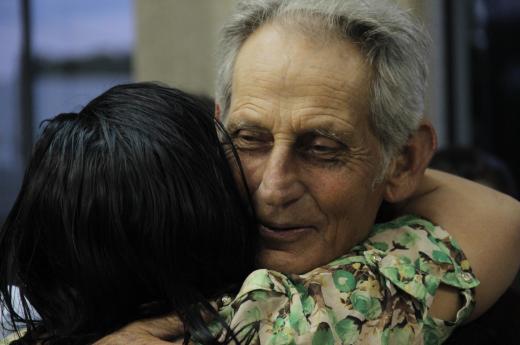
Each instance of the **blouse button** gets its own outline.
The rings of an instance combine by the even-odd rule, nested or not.
[[[378,263],[382,260],[380,256],[376,254],[372,254],[372,257],[371,258],[373,262]]]
[[[462,279],[466,282],[469,282],[473,280],[473,276],[469,273],[468,272],[464,272],[462,275]]]
[[[231,303],[232,299],[230,296],[226,295],[222,297],[221,300],[224,305],[229,305],[227,304]]]

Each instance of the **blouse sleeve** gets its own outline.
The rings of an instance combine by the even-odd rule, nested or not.
[[[275,344],[422,344],[430,345],[441,344],[456,326],[468,317],[474,305],[473,288],[479,284],[472,272],[469,264],[457,243],[442,229],[423,219],[413,216],[406,216],[391,222],[375,226],[369,238],[350,252],[327,265],[302,275],[285,275],[269,270],[255,270],[246,280],[236,298],[221,302],[221,313],[241,339],[251,336],[252,343]],[[464,302],[455,321],[449,322],[435,319],[428,313],[435,293],[441,283],[452,286],[459,290]]]

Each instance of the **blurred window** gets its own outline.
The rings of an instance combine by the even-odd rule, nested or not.
[[[475,129],[474,136],[475,145],[495,154],[509,165],[518,183],[520,179],[520,161],[518,157],[518,145],[517,140],[520,129],[520,46],[517,42],[520,35],[520,2],[516,0],[477,0],[473,3],[473,12],[472,51],[472,86]]]
[[[512,172],[517,184],[520,184],[520,161],[518,157],[518,146],[516,139],[520,130],[520,45],[516,43],[520,34],[520,0],[444,0],[446,9],[446,31],[448,56],[446,93],[448,100],[447,121],[449,144],[457,146],[472,146],[493,154],[505,162]]]
[[[0,225],[13,201],[14,197],[18,190],[22,173],[21,138],[19,116],[19,62],[21,47],[21,2],[17,0],[5,0],[0,2],[0,48],[1,52],[0,57]]]
[[[25,159],[23,155],[22,142],[32,143],[39,130],[41,121],[63,112],[77,112],[90,100],[113,85],[131,81],[131,57],[133,49],[134,35],[133,0],[97,0],[81,1],[59,0],[27,0],[27,6],[30,14],[29,18],[31,30],[31,61],[27,69],[30,73],[30,95],[25,94],[20,97],[21,69],[20,63],[23,34],[22,0],[1,0],[0,5],[0,41],[2,53],[0,55],[0,225],[12,205],[19,188]],[[29,100],[31,95],[33,100],[32,113],[23,115],[20,106],[24,100]],[[32,133],[22,132],[22,119],[29,116],[32,126]]]

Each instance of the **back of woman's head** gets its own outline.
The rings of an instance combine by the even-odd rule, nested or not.
[[[252,267],[255,242],[253,219],[235,184],[210,111],[203,103],[180,91],[153,84],[142,83],[116,86],[90,102],[79,114],[61,114],[48,121],[36,145],[18,198],[0,234],[0,286],[3,302],[13,314],[9,285],[18,285],[22,296],[32,304],[41,317],[41,321],[33,321],[28,314],[15,316],[29,327],[29,338],[43,332],[54,343],[82,343],[90,341],[134,319],[156,315],[175,310],[191,320],[190,306],[229,288],[231,283],[241,281]]]

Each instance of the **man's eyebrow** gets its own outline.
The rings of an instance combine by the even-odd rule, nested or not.
[[[231,133],[236,131],[245,129],[248,130],[254,130],[267,131],[267,129],[255,123],[252,123],[248,121],[235,121],[227,124],[227,131]]]
[[[300,133],[303,134],[312,134],[321,136],[325,137],[341,142],[345,144],[350,141],[351,141],[353,133],[352,131],[341,129],[343,130],[335,130],[331,128],[311,128]]]

